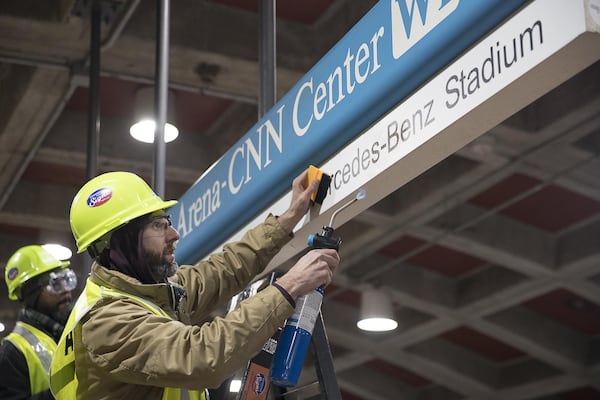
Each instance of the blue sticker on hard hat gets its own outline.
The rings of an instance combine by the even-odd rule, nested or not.
[[[88,197],[87,201],[87,205],[92,208],[100,206],[110,200],[112,196],[112,188],[102,188],[95,191]]]
[[[14,280],[17,276],[19,272],[17,267],[13,267],[8,271],[7,276],[9,280]]]

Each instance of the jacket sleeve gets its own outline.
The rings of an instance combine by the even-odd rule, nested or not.
[[[187,314],[192,323],[199,323],[207,318],[210,312],[229,301],[235,295],[244,289],[255,276],[264,270],[271,260],[291,238],[281,227],[275,216],[269,215],[263,223],[250,230],[237,242],[226,244],[221,252],[213,254],[206,260],[201,261],[193,266],[184,266],[179,269],[175,282],[183,286],[186,291],[186,301],[181,304],[180,311]]]
[[[251,357],[259,352],[262,346],[293,312],[293,308],[275,287],[270,286],[241,303],[236,310],[223,317],[201,325],[189,325],[153,314],[141,306],[126,298],[104,300],[93,308],[81,327],[81,342],[86,351],[84,363],[89,363],[100,370],[100,374],[125,383],[166,387],[178,387],[190,389],[214,388],[246,364]]]

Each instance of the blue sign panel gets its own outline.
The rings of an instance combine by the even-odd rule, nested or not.
[[[177,249],[177,259],[183,263],[193,263],[222,243],[253,217],[289,190],[292,179],[310,164],[319,165],[391,108],[396,105],[486,33],[524,4],[528,0],[381,0],[266,114],[185,193],[170,211],[181,237]]]

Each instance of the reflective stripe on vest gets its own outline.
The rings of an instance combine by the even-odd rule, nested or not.
[[[124,292],[97,285],[88,278],[83,292],[79,297],[69,317],[62,335],[58,344],[58,348],[52,361],[50,372],[50,385],[52,392],[57,400],[71,400],[76,398],[78,381],[75,373],[74,336],[75,327],[81,320],[102,297],[124,297],[129,299],[155,314],[171,318],[167,313],[158,306],[146,299]],[[177,388],[164,388],[162,400],[207,400],[203,391],[195,391],[181,390]]]
[[[14,329],[6,338],[17,347],[25,357],[28,368],[31,395],[34,395],[49,389],[49,374],[51,361],[57,345],[52,338],[40,330],[28,324],[18,321]]]
[[[162,400],[209,400],[208,392],[204,391],[195,391],[181,390],[177,388],[166,388],[163,393]]]

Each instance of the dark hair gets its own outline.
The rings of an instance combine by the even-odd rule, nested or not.
[[[144,259],[144,252],[142,238],[143,229],[145,225],[150,219],[150,215],[146,215],[131,221],[113,232],[110,239],[110,245],[102,251],[98,259],[102,265],[111,269],[119,271],[140,281],[141,283],[148,284],[156,283]]]
[[[44,286],[48,284],[50,277],[50,273],[54,271],[60,270],[62,268],[58,268],[45,272],[30,279],[22,285],[20,292],[20,300],[27,306],[31,308],[35,308],[38,299],[42,291]]]
[[[41,293],[43,289],[41,284],[39,280],[31,280],[22,285],[21,292],[19,298],[27,307],[34,308]]]

